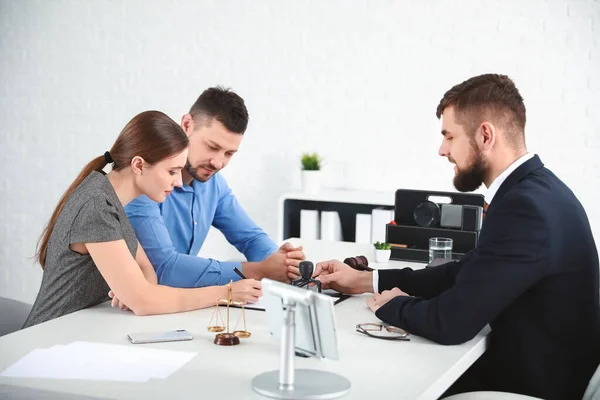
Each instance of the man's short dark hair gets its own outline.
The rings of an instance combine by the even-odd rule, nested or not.
[[[228,88],[218,86],[207,89],[203,92],[192,106],[189,112],[196,121],[200,121],[203,119],[210,120],[215,119],[223,124],[227,130],[235,133],[242,134],[246,131],[249,118],[248,112],[243,99]]]
[[[526,121],[526,111],[523,99],[513,81],[507,75],[493,74],[485,74],[473,77],[453,87],[445,93],[436,110],[436,115],[439,119],[447,107],[454,106],[457,120],[460,124],[466,126],[468,133],[472,135],[479,124],[487,118],[503,127],[509,134],[514,143],[524,143],[524,132]]]

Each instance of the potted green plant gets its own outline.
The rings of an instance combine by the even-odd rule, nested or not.
[[[374,245],[375,249],[375,261],[378,263],[386,262],[389,261],[391,254],[391,248],[390,244],[377,241]]]
[[[301,158],[302,176],[302,186],[304,191],[310,193],[314,193],[319,191],[321,187],[321,176],[322,158],[316,153],[304,153]]]

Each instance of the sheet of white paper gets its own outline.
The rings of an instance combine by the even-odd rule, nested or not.
[[[260,297],[258,301],[254,303],[249,303],[245,305],[245,308],[249,309],[260,310],[266,310],[266,306],[264,300],[264,296],[262,297]]]
[[[2,372],[0,376],[16,377],[64,379],[104,380],[115,381],[145,382],[151,378],[158,379],[165,379],[192,359],[197,353],[147,348],[137,348],[125,346],[85,342],[75,342],[64,346],[59,345],[48,349],[35,349]]]
[[[69,346],[78,351],[89,349],[98,354],[102,354],[103,359],[108,359],[112,365],[115,359],[119,359],[119,366],[126,368],[135,368],[151,378],[156,378],[165,379],[192,359],[198,353],[183,351],[176,351],[147,347],[147,345],[131,345],[127,346],[106,344],[102,343],[80,342],[74,342]]]
[[[118,375],[114,372],[108,371],[102,372],[102,366],[96,365],[96,360],[90,359],[87,364],[78,357],[71,357],[67,356],[68,351],[57,351],[50,349],[35,349],[2,372],[0,376],[11,377],[43,378],[56,379],[82,379],[144,382],[150,378],[136,373],[122,375]]]

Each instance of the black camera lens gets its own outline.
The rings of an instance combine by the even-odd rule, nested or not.
[[[430,227],[437,226],[439,222],[440,218],[440,210],[439,206],[435,203],[427,200],[422,202],[418,205],[417,205],[413,211],[413,216],[414,220],[419,226],[424,227]]]

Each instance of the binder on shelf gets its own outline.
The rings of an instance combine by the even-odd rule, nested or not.
[[[372,217],[371,214],[364,214],[359,213],[356,214],[355,231],[355,243],[370,244],[374,243],[371,239],[371,221]]]
[[[338,212],[334,211],[321,211],[320,230],[320,239],[328,241],[342,241],[342,230],[340,218]]]
[[[381,208],[377,208],[372,210],[371,233],[371,243],[380,242],[386,242],[386,225],[392,221],[394,217],[394,210],[390,210]]]
[[[302,209],[304,210],[300,210],[300,238],[308,240],[318,240],[320,231],[319,211],[315,210],[306,210]]]

